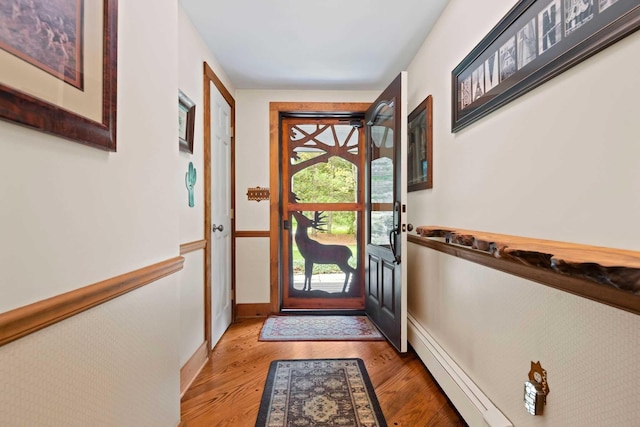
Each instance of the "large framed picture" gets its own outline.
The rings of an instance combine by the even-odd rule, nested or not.
[[[433,162],[433,139],[432,96],[428,95],[411,113],[408,117],[408,127],[407,180],[409,192],[432,188],[433,184],[432,180]]]
[[[87,145],[110,151],[116,151],[117,55],[117,0],[86,1],[82,0],[0,0],[0,94],[0,118]]]
[[[468,54],[452,72],[452,132],[456,132],[508,103],[635,31],[640,27],[640,0],[520,0],[477,46]]]
[[[185,94],[180,89],[179,91],[178,133],[179,135],[179,150],[193,154],[194,146],[195,111],[195,103]]]

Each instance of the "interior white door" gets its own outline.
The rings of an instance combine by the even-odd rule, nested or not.
[[[231,249],[231,119],[231,108],[214,84],[210,82],[211,104],[211,180],[210,184],[211,192],[211,215],[212,233],[211,240],[212,244],[211,253],[211,317],[212,327],[211,348],[213,348],[232,321],[232,291],[231,268],[232,264]]]

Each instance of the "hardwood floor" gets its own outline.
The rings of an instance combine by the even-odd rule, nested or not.
[[[413,351],[400,355],[385,341],[313,342],[259,342],[258,337],[264,319],[244,319],[230,326],[213,351],[212,356],[186,393],[181,402],[182,426],[193,427],[202,426],[231,427],[254,426],[270,362],[279,359],[330,358],[359,358],[363,359],[389,426],[417,427],[422,426],[462,426],[466,425]]]

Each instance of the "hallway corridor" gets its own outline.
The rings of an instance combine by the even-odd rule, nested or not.
[[[363,358],[374,386],[388,425],[410,427],[433,426],[441,427],[466,425],[412,350],[401,356],[385,341],[345,342],[261,342],[257,340],[264,319],[243,319],[232,324],[213,351],[212,356],[183,397],[181,404],[182,426],[192,427],[203,426],[235,427],[254,426],[270,361],[280,359],[329,358]]]

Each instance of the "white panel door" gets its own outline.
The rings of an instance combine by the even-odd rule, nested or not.
[[[211,184],[211,222],[212,226],[211,270],[211,311],[212,330],[211,347],[212,349],[231,323],[232,317],[231,240],[231,108],[214,84],[210,82],[211,104]]]

